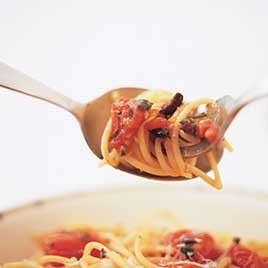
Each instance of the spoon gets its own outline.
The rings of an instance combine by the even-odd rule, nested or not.
[[[102,134],[109,117],[111,106],[114,101],[114,95],[126,98],[133,98],[147,89],[131,87],[113,89],[96,99],[84,104],[79,103],[51,89],[42,83],[15,69],[5,64],[0,62],[0,87],[33,97],[55,105],[71,113],[79,122],[85,139],[90,149],[98,158],[102,158],[100,146]],[[145,178],[161,180],[184,180],[184,177],[160,177],[153,175],[134,169],[130,169],[120,164],[117,168],[125,172],[140,176]],[[200,156],[197,162],[197,167],[207,172],[211,169],[205,156]],[[213,149],[216,161],[219,162],[223,153],[223,147],[219,144],[214,144]],[[191,157],[187,150],[182,151],[183,156]],[[196,152],[196,148],[191,148],[195,154]]]

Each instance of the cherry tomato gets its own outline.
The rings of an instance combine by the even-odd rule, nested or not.
[[[176,247],[176,245],[180,244],[183,238],[184,237],[191,231],[187,229],[183,229],[181,230],[167,234],[163,241],[164,244],[174,246],[172,247]]]
[[[40,245],[41,243],[41,247],[45,254],[50,255],[55,255],[70,258],[72,257],[81,258],[82,254],[83,254],[83,250],[87,243],[94,241],[100,242],[100,238],[97,235],[90,233],[79,231],[75,231],[73,232],[56,232],[48,234],[41,238]],[[95,249],[91,253],[92,256],[100,258],[101,255],[99,250]]]
[[[228,251],[228,255],[231,257],[232,263],[232,264],[237,266],[240,268],[265,268],[266,266],[264,261],[258,254],[247,248],[239,244],[233,244]]]
[[[213,122],[209,119],[204,119],[206,120],[200,120],[197,124],[196,126],[197,134],[198,137],[203,138],[205,134],[205,133],[210,127],[212,123]]]
[[[211,143],[215,140],[219,132],[219,127],[215,124],[213,125],[209,128],[206,131],[204,137]]]
[[[155,118],[150,121],[146,122],[147,123],[143,126],[147,129],[150,130],[161,128],[168,128],[170,124],[170,123],[166,118],[162,117],[157,117]]]
[[[188,242],[194,250],[194,254],[192,257],[193,260],[199,263],[203,263],[206,259],[216,260],[221,254],[221,251],[217,246],[212,236],[207,233],[194,233],[193,231],[189,230],[179,230],[179,231],[172,233],[168,234],[164,240],[164,243],[173,246],[174,248],[178,248],[177,245],[182,244],[186,241],[196,240],[196,243],[190,243]],[[178,252],[179,258],[185,259],[185,255],[184,253]]]
[[[219,127],[216,123],[209,119],[204,119],[206,120],[201,120],[196,126],[197,137],[202,138],[206,138],[209,142],[213,142],[217,136],[219,131]]]
[[[111,114],[112,126],[112,130],[109,143],[109,147],[115,149],[119,151],[121,147],[127,148],[132,142],[136,134],[138,129],[145,119],[145,110],[141,109],[135,104],[135,100],[132,99],[128,100],[122,98],[112,104]]]

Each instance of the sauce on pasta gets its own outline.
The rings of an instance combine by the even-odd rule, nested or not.
[[[54,268],[59,267],[82,268],[200,268],[268,268],[268,244],[254,241],[245,241],[237,237],[233,237],[226,235],[214,234],[198,230],[185,228],[178,224],[172,215],[166,216],[150,222],[144,222],[140,225],[134,228],[119,226],[94,226],[80,225],[65,227],[58,230],[39,235],[37,239],[40,249],[32,258],[18,262],[3,264],[2,268]]]
[[[222,184],[217,166],[217,162],[212,151],[206,154],[207,160],[214,174],[214,178],[207,175],[203,170],[199,169],[196,165],[198,157],[184,159],[181,154],[180,148],[194,145],[205,139],[209,142],[213,142],[217,136],[219,131],[219,122],[213,116],[219,107],[212,99],[204,98],[191,102],[184,102],[182,94],[178,93],[174,94],[166,91],[145,91],[136,97],[136,99],[126,99],[120,98],[113,103],[111,110],[111,116],[107,124],[102,137],[101,148],[103,159],[102,165],[106,163],[115,167],[121,164],[153,175],[191,178],[195,176],[201,177],[207,183],[218,189],[222,189]],[[219,145],[224,147],[231,151],[233,149],[224,138]]]

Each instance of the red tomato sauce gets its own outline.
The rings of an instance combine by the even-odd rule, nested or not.
[[[145,119],[145,110],[141,109],[136,103],[134,99],[127,100],[122,98],[114,103],[113,102],[111,112],[112,128],[109,143],[109,149],[115,148],[118,152],[121,149],[127,149],[131,144],[139,128]]]

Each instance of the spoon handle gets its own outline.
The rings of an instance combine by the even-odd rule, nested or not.
[[[17,70],[1,62],[0,63],[0,87],[14,91],[23,94],[36,98],[37,98],[55,105],[64,109],[72,113],[73,114],[74,108],[79,106],[80,104],[61,94],[51,89],[45,85],[40,82]]]

